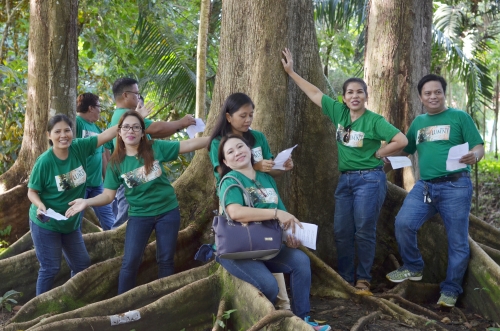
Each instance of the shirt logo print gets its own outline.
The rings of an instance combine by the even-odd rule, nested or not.
[[[82,166],[78,166],[80,167],[76,168],[65,174],[56,175],[55,178],[56,184],[58,191],[66,191],[79,186],[86,182],[86,173]]]
[[[153,163],[152,169],[150,173],[146,174],[145,166],[142,166],[121,175],[121,178],[123,178],[125,184],[130,188],[136,187],[160,177],[162,173],[161,168],[159,161],[155,160]]]

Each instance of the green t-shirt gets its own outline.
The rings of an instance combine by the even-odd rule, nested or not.
[[[108,128],[118,124],[123,114],[130,110],[131,109],[123,108],[117,108],[113,113],[113,115],[110,123],[108,126]],[[144,118],[144,119],[146,130],[150,125],[154,122],[149,119]],[[113,141],[113,149],[112,149],[108,148],[108,145],[105,145],[105,147],[113,151],[115,147],[116,149],[116,138],[114,138]],[[146,135],[148,139],[151,139],[150,135]]]
[[[104,146],[99,146],[92,155],[88,157],[87,162],[87,180],[86,185],[90,187],[96,187],[102,185],[102,154],[104,151]],[[92,136],[96,136],[102,132],[98,126],[94,123],[88,122],[83,118],[77,115],[76,120],[76,138],[86,138]]]
[[[269,160],[275,158],[271,152],[268,142],[263,133],[255,130],[249,130],[255,139],[255,143],[252,147],[252,153],[255,163],[259,162],[263,160]],[[221,137],[218,137],[212,140],[210,150],[210,159],[213,166],[214,175],[217,181],[217,187],[220,180],[219,175],[216,169],[219,165],[218,156],[218,151],[220,143]]]
[[[38,157],[36,161],[29,179],[28,187],[37,191],[46,208],[50,208],[59,213],[64,215],[69,206],[68,203],[76,199],[84,197],[85,193],[87,177],[87,158],[95,152],[97,144],[97,136],[93,136],[85,139],[74,139],[70,145],[68,158],[65,160],[58,159],[53,152],[52,147]],[[74,231],[79,228],[80,224],[79,220],[80,218],[79,213],[66,220],[59,221],[52,219],[45,223],[40,222],[37,218],[37,207],[32,203],[29,212],[30,220],[42,228],[61,233],[69,233]]]
[[[125,156],[118,172],[109,162],[106,172],[104,187],[113,190],[117,190],[122,183],[125,190],[125,196],[130,206],[129,213],[130,216],[155,216],[170,211],[178,206],[178,202],[174,190],[169,181],[165,170],[161,163],[174,160],[178,157],[180,145],[179,141],[167,141],[155,140],[152,146],[154,154],[154,162],[152,170],[149,174],[145,174],[144,161],[133,156]]]
[[[450,148],[468,142],[469,144],[469,150],[476,146],[484,143],[471,117],[465,112],[451,108],[448,109],[436,115],[423,114],[416,117],[412,123],[407,133],[408,143],[404,151],[410,154],[417,152],[421,178],[423,180],[427,180],[451,174],[455,172],[470,171],[470,166],[454,171],[446,171],[446,161],[448,154]]]
[[[270,209],[278,208],[278,209],[286,211],[286,209],[279,195],[276,183],[270,175],[257,171],[255,181],[250,179],[240,172],[234,170],[229,172],[226,176],[232,176],[238,179],[250,195],[255,208]],[[231,204],[238,204],[245,206],[243,191],[237,187],[231,187],[227,193],[224,201],[225,205],[224,207]],[[221,189],[219,193],[219,199],[222,200],[223,194],[230,185],[238,183],[233,179],[227,178],[222,182]]]
[[[381,141],[390,142],[393,137],[400,131],[388,122],[386,121],[384,117],[369,110],[365,110],[361,117],[351,123],[349,108],[345,105],[323,94],[322,101],[322,107],[324,114],[328,116],[334,124],[336,128],[336,138],[338,150],[338,165],[339,171],[372,169],[383,165],[383,161],[378,159],[374,156],[375,152],[381,147]],[[343,140],[346,133],[345,128],[351,125],[350,139],[346,144]]]

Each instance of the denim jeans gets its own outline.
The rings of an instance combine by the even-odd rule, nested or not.
[[[90,266],[91,261],[84,242],[80,228],[68,234],[64,234],[48,230],[40,227],[30,220],[29,224],[37,258],[40,265],[36,287],[36,294],[37,296],[52,289],[55,277],[59,273],[61,262],[61,253],[63,253],[66,261],[71,270],[71,277]]]
[[[338,272],[348,283],[354,283],[355,252],[357,251],[358,261],[356,272],[357,280],[364,280],[371,281],[371,270],[375,254],[376,240],[376,227],[382,205],[384,201],[387,189],[386,174],[380,169],[370,171],[360,171],[353,173],[345,173],[340,176],[335,196],[334,230],[338,261]]]
[[[472,194],[472,184],[469,177],[461,177],[457,181],[451,182],[431,183],[420,180],[414,186],[405,199],[402,207],[396,217],[395,230],[400,254],[405,267],[412,271],[422,271],[424,267],[424,262],[417,246],[417,232],[424,222],[438,212],[444,223],[448,241],[448,262],[446,279],[441,284],[441,292],[451,292],[457,295],[463,292],[461,285],[468,263],[470,253],[468,239],[469,216]],[[423,201],[425,185],[426,185],[432,202],[427,204]]]
[[[113,211],[115,215],[115,220],[112,226],[112,230],[118,227],[124,223],[128,220],[128,214],[129,206],[128,202],[125,197],[125,190],[123,185],[120,186],[116,192],[115,199],[112,203],[113,205]]]
[[[248,259],[242,260],[235,260],[216,258],[217,261],[232,275],[254,286],[265,295],[274,305],[279,291],[278,284],[272,273],[286,273],[290,274],[290,282],[292,294],[292,312],[302,319],[309,314],[310,306],[309,298],[311,282],[311,272],[309,259],[305,253],[297,249],[290,248],[283,246],[279,254],[272,259],[265,261]]]
[[[92,207],[100,223],[103,230],[110,230],[115,222],[115,216],[113,212],[111,202],[110,204],[96,207]],[[100,186],[92,187],[88,187],[87,186],[84,199],[95,197],[103,192],[103,185],[101,184]],[[83,211],[80,215],[80,221],[83,216]]]
[[[142,217],[131,216],[128,221],[126,230],[124,254],[119,277],[118,294],[121,294],[135,287],[138,270],[142,260],[143,254],[149,238],[154,228],[156,235],[156,256],[158,267],[158,277],[161,278],[174,274],[174,257],[178,233],[180,226],[180,216],[179,207],[158,216]]]

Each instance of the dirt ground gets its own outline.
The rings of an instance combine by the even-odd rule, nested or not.
[[[332,299],[313,297],[311,299],[311,318],[322,324],[328,324],[332,327],[332,331],[339,331],[350,330],[360,318],[372,313],[365,307],[352,301],[341,299]],[[436,320],[435,322],[446,329],[455,331],[462,330],[479,330],[483,331],[490,327],[500,327],[500,325],[484,319],[482,316],[468,312],[458,306],[455,310],[443,308],[436,304],[426,304],[424,307],[440,315],[442,320],[447,317],[450,321],[447,325]],[[386,315],[382,315],[381,317],[365,326],[362,330],[381,331],[406,331],[421,330],[399,322]],[[464,313],[467,321],[464,321],[462,316],[456,311],[458,307]],[[425,330],[433,330],[432,322]],[[419,314],[417,311],[413,313]]]
[[[321,324],[328,324],[332,327],[332,331],[340,331],[351,330],[352,326],[362,317],[366,316],[372,312],[365,307],[349,300],[311,297],[311,318]],[[466,322],[456,309],[444,309],[435,304],[426,304],[424,307],[440,315],[442,320],[449,317],[449,324],[445,324],[438,321],[429,324],[425,330],[434,330],[433,324],[436,323],[448,330],[453,331],[465,330],[478,331],[484,331],[491,327],[500,327],[500,325],[484,319],[482,316],[468,312],[462,308],[458,307],[464,314],[467,320]],[[416,331],[421,330],[399,322],[386,315],[383,315],[366,326],[361,330],[380,331]],[[0,312],[0,329],[7,320],[11,318],[14,314],[4,310]]]

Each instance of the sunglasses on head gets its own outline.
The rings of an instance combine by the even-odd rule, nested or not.
[[[349,125],[343,129],[345,133],[343,137],[343,141],[344,143],[348,143],[350,139],[351,125]]]

